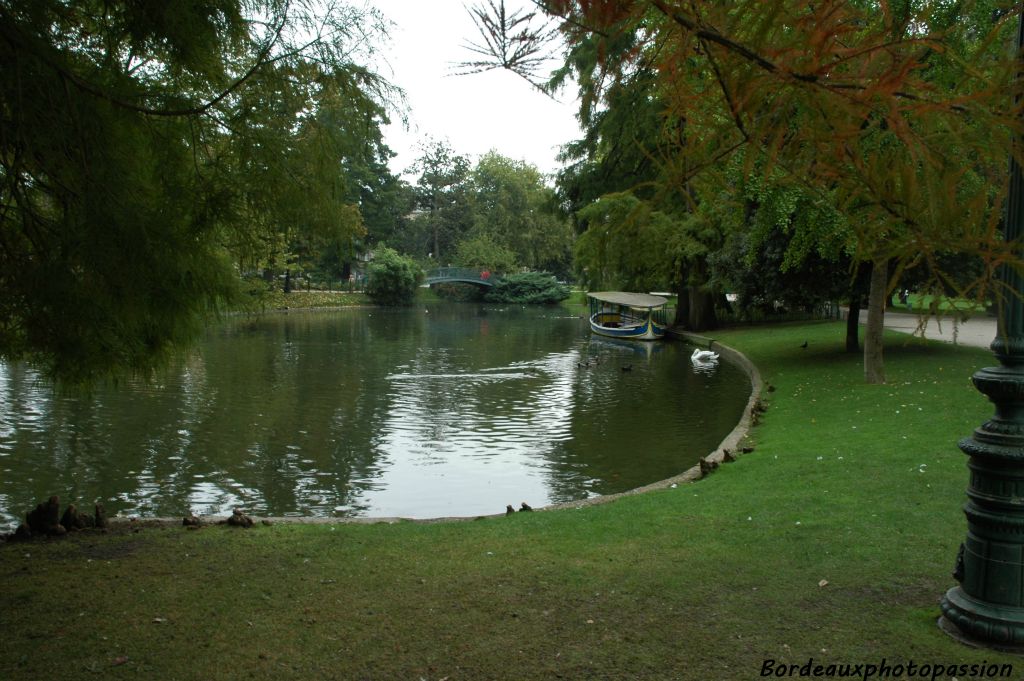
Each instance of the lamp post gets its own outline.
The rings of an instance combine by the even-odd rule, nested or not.
[[[975,386],[995,404],[995,415],[958,444],[968,458],[969,482],[964,510],[967,520],[967,536],[959,550],[953,575],[960,585],[950,589],[941,600],[940,628],[965,642],[1009,650],[1024,651],[1024,300],[1024,276],[1009,267],[1003,267],[999,275],[1003,290],[1000,298],[997,335],[991,346],[1001,366],[982,369],[972,376]],[[1009,191],[1004,225],[1006,242],[1015,243],[1024,235],[1024,175],[1015,154],[1011,154]],[[1017,36],[1018,59],[1024,47],[1024,17],[1022,13]],[[1019,150],[1023,141],[1019,138],[1014,141]]]

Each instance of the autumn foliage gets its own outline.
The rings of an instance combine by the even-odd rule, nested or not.
[[[642,69],[656,73],[658,95],[664,103],[664,128],[658,147],[646,150],[661,167],[661,190],[697,202],[691,184],[725,187],[727,162],[741,156],[748,170],[773,174],[822,198],[849,216],[857,259],[898,262],[895,277],[907,266],[926,266],[938,285],[944,277],[937,255],[950,251],[981,256],[986,272],[964,292],[981,297],[999,263],[1021,264],[1016,245],[1003,243],[1001,228],[1011,141],[1020,133],[1018,64],[1013,35],[1020,9],[1011,3],[819,2],[634,2],[557,0],[548,4],[570,46],[589,41],[596,45],[598,64],[589,106],[595,107],[607,88]]]

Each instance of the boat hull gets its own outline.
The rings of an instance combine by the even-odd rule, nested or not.
[[[638,325],[613,327],[605,326],[595,320],[596,315],[590,319],[591,329],[593,333],[607,337],[631,340],[657,340],[663,338],[665,334],[665,329],[649,319]]]

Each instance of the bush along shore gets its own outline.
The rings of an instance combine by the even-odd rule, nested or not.
[[[955,442],[992,415],[990,404],[969,383],[974,370],[996,363],[988,352],[888,335],[886,385],[864,385],[859,357],[843,353],[843,324],[827,322],[723,330],[715,339],[744,353],[760,369],[765,386],[758,423],[747,442],[756,449],[699,480],[597,504],[504,515],[473,522],[211,526],[196,529],[143,526],[103,535],[88,531],[0,545],[0,631],[0,679],[104,679],[127,673],[164,679],[746,679],[807,673],[862,678],[913,678],[927,667],[927,678],[1021,678],[1024,660],[994,651],[964,647],[937,629],[938,599],[954,583],[950,574],[967,527],[961,511],[968,470]]]

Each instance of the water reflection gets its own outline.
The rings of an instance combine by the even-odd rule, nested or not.
[[[424,311],[353,310],[279,315],[256,321],[239,318],[212,329],[204,342],[151,384],[135,381],[98,389],[88,396],[57,396],[25,365],[0,365],[0,523],[9,526],[28,508],[53,493],[87,504],[102,498],[113,513],[175,516],[189,512],[224,513],[237,506],[272,515],[398,515],[416,517],[493,513],[524,500],[535,506],[625,490],[680,472],[714,447],[737,422],[750,388],[745,376],[723,362],[711,375],[695,372],[683,345],[619,343],[591,337],[584,321],[563,312],[447,305]]]

